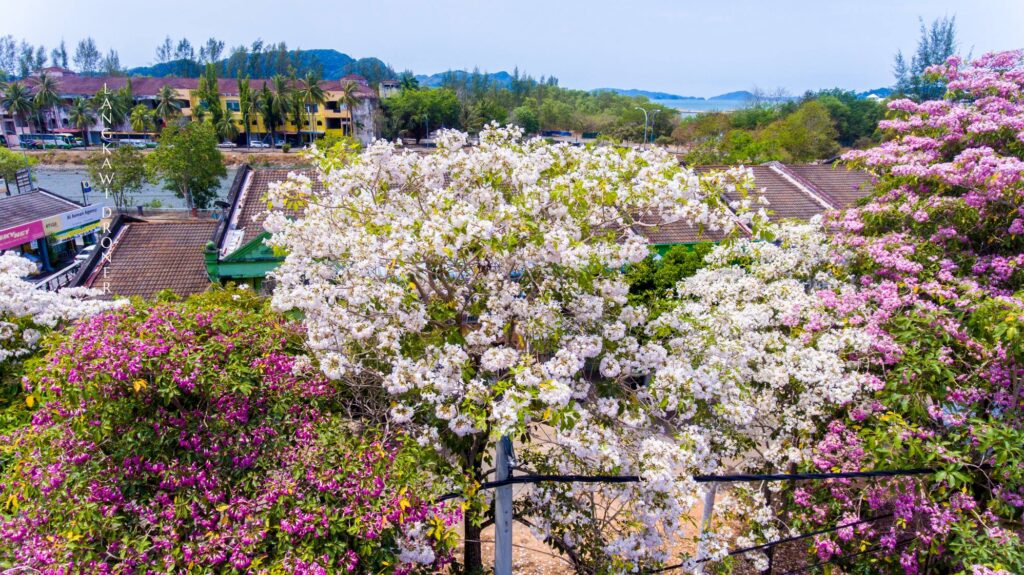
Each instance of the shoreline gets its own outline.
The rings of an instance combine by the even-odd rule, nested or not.
[[[247,151],[219,150],[224,160],[225,167],[229,169],[237,168],[243,164],[247,164],[253,167],[299,168],[313,167],[300,151],[285,153],[278,151]],[[23,153],[30,157],[36,158],[40,162],[33,167],[56,171],[73,171],[86,168],[86,159],[94,154],[102,152],[100,145],[88,149],[72,150],[31,150],[11,149],[17,153]],[[149,150],[143,150],[142,154],[147,154]]]

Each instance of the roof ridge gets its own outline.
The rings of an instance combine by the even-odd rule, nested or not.
[[[809,181],[788,169],[785,164],[777,161],[772,161],[764,164],[802,191],[814,199],[827,209],[840,209],[840,203]]]

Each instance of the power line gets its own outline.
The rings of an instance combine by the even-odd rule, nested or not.
[[[886,514],[821,529],[801,535],[792,536],[761,544],[729,551],[728,555],[732,556],[741,555],[746,553],[770,548],[787,543],[808,539],[816,536],[875,521],[892,517],[892,513]],[[665,572],[686,567],[691,563],[681,563],[646,572],[652,574]],[[703,562],[710,561],[710,558],[700,558],[693,562]]]
[[[917,468],[902,470],[888,470],[853,472],[816,473],[773,474],[698,475],[693,477],[694,482],[703,483],[809,480],[905,476],[930,474],[936,470],[925,468]],[[632,483],[643,482],[643,477],[636,475],[572,475],[550,474],[529,474],[511,477],[503,480],[480,483],[479,489],[483,490],[518,484],[549,483]],[[435,501],[443,501],[461,497],[463,494],[453,492],[441,496]]]

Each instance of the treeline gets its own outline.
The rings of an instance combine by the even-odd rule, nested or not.
[[[650,102],[647,98],[623,96],[612,92],[594,93],[560,87],[554,77],[536,79],[529,75],[521,75],[516,68],[506,86],[479,72],[445,74],[440,88],[424,88],[408,71],[400,77],[401,91],[397,95],[381,100],[384,111],[383,134],[387,137],[403,136],[419,138],[439,127],[458,128],[474,134],[490,121],[518,124],[528,133],[555,130],[595,133],[617,140],[642,141],[644,136],[644,112],[637,107],[646,108],[650,122],[647,136],[650,141],[667,138],[678,123],[678,113],[675,109]]]
[[[289,49],[285,42],[267,43],[258,38],[248,46],[241,44],[228,49],[223,41],[211,37],[197,48],[186,38],[175,41],[168,37],[156,48],[156,65],[142,70],[151,75],[173,75],[187,77],[197,77],[203,74],[206,64],[215,64],[218,74],[227,77],[236,77],[246,75],[255,78],[269,78],[277,75],[292,76],[302,76],[312,72],[323,78],[339,78],[349,74],[358,74],[364,77],[373,85],[385,79],[395,78],[397,74],[393,68],[376,58],[353,59],[334,50],[311,50]]]
[[[89,37],[79,41],[71,53],[63,40],[57,47],[49,50],[43,45],[35,45],[23,40],[17,40],[10,34],[0,37],[0,79],[25,78],[48,65],[74,69],[83,74],[124,75],[125,71],[121,66],[118,53],[111,48],[105,55],[101,52],[93,38]]]
[[[852,91],[831,89],[806,93],[801,99],[770,105],[758,105],[745,109],[728,112],[711,112],[682,120],[672,131],[672,142],[685,147],[684,161],[692,165],[755,163],[771,161],[797,162],[825,159],[835,156],[843,148],[863,148],[878,142],[877,122],[884,117],[885,107],[880,101],[860,98]]]
[[[349,74],[359,74],[375,85],[385,79],[395,78],[397,74],[393,68],[376,58],[353,59],[333,50],[310,50],[290,49],[285,42],[267,43],[258,38],[248,46],[242,44],[228,48],[224,41],[211,37],[201,44],[194,44],[187,38],[173,39],[168,36],[155,48],[155,65],[131,70],[133,75],[199,77],[203,75],[208,64],[213,64],[221,77],[237,77],[247,75],[254,78],[270,78],[277,75],[290,76],[303,76],[312,72],[323,78],[339,78]],[[0,38],[0,80],[29,77],[45,66],[56,66],[73,70],[82,75],[120,76],[129,74],[129,70],[122,66],[117,52],[111,48],[104,54],[91,36],[81,40],[70,51],[63,41],[53,50],[7,35]]]

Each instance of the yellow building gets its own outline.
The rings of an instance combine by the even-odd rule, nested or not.
[[[291,110],[286,111],[284,122],[273,127],[277,140],[297,144],[308,141],[311,137],[321,137],[329,134],[351,136],[366,144],[376,138],[374,118],[378,102],[377,91],[361,76],[352,74],[338,80],[324,80],[320,85],[326,95],[323,105],[310,104],[299,125],[294,124]],[[123,88],[127,79],[123,77],[82,76],[69,71],[54,75],[62,102],[47,119],[47,130],[76,132],[68,121],[67,109],[74,100],[81,97],[90,98],[105,88],[113,92]],[[175,77],[132,77],[130,81],[135,102],[154,108],[157,93],[165,86],[171,87],[178,95],[181,113],[185,118],[192,118],[201,103],[198,95],[199,79]],[[246,127],[239,101],[237,81],[233,79],[218,79],[221,109],[230,112],[238,127],[239,134],[234,143],[245,146]],[[260,114],[254,114],[248,119],[250,140],[270,143],[269,128]],[[344,87],[352,82],[358,103],[351,111],[344,103]],[[93,143],[98,143],[105,128],[99,121],[84,134]],[[267,79],[250,79],[250,89],[255,99],[266,83],[272,90],[272,82]],[[14,119],[0,118],[3,122],[4,134],[10,138],[18,134]],[[20,126],[21,131],[31,130],[28,126]],[[127,123],[121,129],[131,131]],[[8,141],[9,145],[17,145],[16,141]]]

